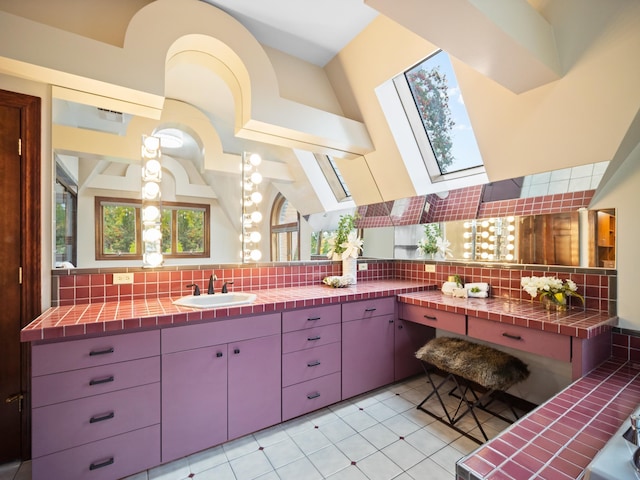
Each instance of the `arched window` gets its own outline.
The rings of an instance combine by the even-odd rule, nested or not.
[[[271,252],[272,261],[295,261],[299,260],[299,215],[296,209],[289,203],[287,199],[280,194],[278,194],[273,204],[271,216]]]

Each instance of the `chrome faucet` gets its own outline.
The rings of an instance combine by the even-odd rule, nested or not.
[[[185,286],[188,288],[194,287],[193,295],[195,296],[199,296],[201,294],[199,286],[196,284],[189,284]]]
[[[228,293],[227,285],[229,284],[233,284],[235,282],[231,281],[225,281],[223,284],[221,291],[221,293]]]
[[[218,280],[217,279],[217,277],[214,273],[210,277],[207,292],[209,295],[213,295],[215,293],[214,288],[214,281]]]

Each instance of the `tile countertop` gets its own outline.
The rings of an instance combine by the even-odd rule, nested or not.
[[[592,338],[617,323],[617,317],[595,310],[575,310],[560,313],[548,312],[536,301],[532,302],[494,298],[456,298],[445,296],[433,285],[405,280],[375,280],[344,288],[332,288],[322,284],[307,286],[249,291],[258,296],[252,304],[212,309],[197,309],[173,305],[171,297],[53,307],[44,312],[21,331],[21,341],[26,342],[54,339],[166,326],[233,316],[248,315],[395,295],[399,301],[478,317],[581,338]]]
[[[438,290],[430,290],[402,294],[398,296],[400,302],[423,306],[481,318],[503,323],[510,324],[581,338],[588,339],[603,333],[617,324],[618,318],[602,311],[577,308],[564,312],[546,311],[537,299],[530,301],[511,300],[500,298],[456,298],[444,295]]]
[[[468,455],[456,463],[457,480],[498,479],[533,479],[566,480],[583,478],[585,470],[591,461],[625,422],[629,423],[629,415],[637,409],[640,398],[640,365],[614,359],[610,359],[562,391]]]
[[[378,280],[367,282],[360,282],[356,285],[343,288],[334,288],[321,284],[309,286],[293,287],[247,291],[258,296],[252,304],[212,309],[196,309],[188,307],[176,306],[172,302],[178,298],[169,297],[116,302],[99,303],[52,307],[45,311],[21,331],[21,342],[28,342],[106,333],[114,333],[138,329],[176,325],[204,320],[212,320],[233,316],[257,314],[306,307],[389,296],[435,288],[433,284],[404,280]]]

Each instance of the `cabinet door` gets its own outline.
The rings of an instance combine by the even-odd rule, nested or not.
[[[379,316],[346,322],[342,324],[342,397],[345,399],[393,382],[394,376],[394,315]]]
[[[233,343],[229,343],[228,382],[228,425],[229,439],[236,438],[241,436],[281,422],[281,335],[273,335],[265,337]]]
[[[395,345],[394,380],[400,380],[419,373],[423,372],[421,363],[415,356],[415,352],[429,340],[435,337],[435,329],[428,326],[402,320],[396,320],[395,335],[394,339]]]
[[[227,345],[222,345],[167,354],[162,356],[162,461],[165,462],[227,441]]]

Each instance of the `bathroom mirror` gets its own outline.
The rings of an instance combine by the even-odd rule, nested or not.
[[[108,264],[93,262],[95,239],[94,197],[139,198],[139,145],[114,142],[102,145],[84,138],[85,132],[107,132],[114,138],[122,138],[136,117],[129,114],[54,98],[52,143],[55,162],[55,212],[53,229],[56,267],[67,267],[72,265],[78,268],[140,266],[139,261],[118,260]],[[179,128],[168,121],[164,121],[167,138],[182,141],[181,145],[167,148],[171,158],[166,168],[170,170],[166,184],[167,198],[208,204],[211,209],[211,231],[212,253],[209,259],[185,259],[182,264],[211,263],[239,263],[239,228],[241,187],[240,182],[240,158],[230,158],[224,169],[211,174],[202,168],[203,145],[188,128]],[[436,195],[401,199],[356,208],[365,229],[365,254],[382,258],[410,258],[421,233],[419,224],[442,219],[428,219],[436,202],[447,202],[449,191]],[[482,202],[486,203],[518,197],[533,197],[564,192],[595,189],[606,167],[606,163],[575,168],[590,169],[591,174],[572,178],[566,170],[499,182],[482,187]],[[610,245],[599,245],[604,242],[596,239],[596,234],[606,230],[597,218],[603,214],[592,212],[589,229],[590,243],[589,266],[613,268],[615,257],[615,227],[608,236]],[[308,231],[331,229],[329,219],[336,217],[335,213],[313,214],[301,219]],[[563,242],[567,251],[578,252],[578,234],[566,236],[550,235],[550,241]],[[444,221],[443,228],[453,245],[454,233],[465,219],[455,222]],[[548,257],[528,255],[526,261],[516,260],[520,263],[558,263],[557,259],[550,261]],[[528,222],[546,224],[529,216],[520,216],[517,220],[524,230]],[[453,260],[469,261],[456,245]],[[608,212],[608,223],[615,226],[615,212]],[[264,205],[263,214],[268,219],[271,205]],[[71,143],[73,148],[58,148]],[[310,235],[300,240],[311,242]],[[575,254],[573,259],[566,264],[575,265]],[[473,220],[475,215],[471,214],[465,220]],[[268,224],[263,236],[268,237]],[[568,205],[567,212],[576,210]],[[303,252],[311,249],[300,246]],[[571,258],[566,255],[557,258]]]

